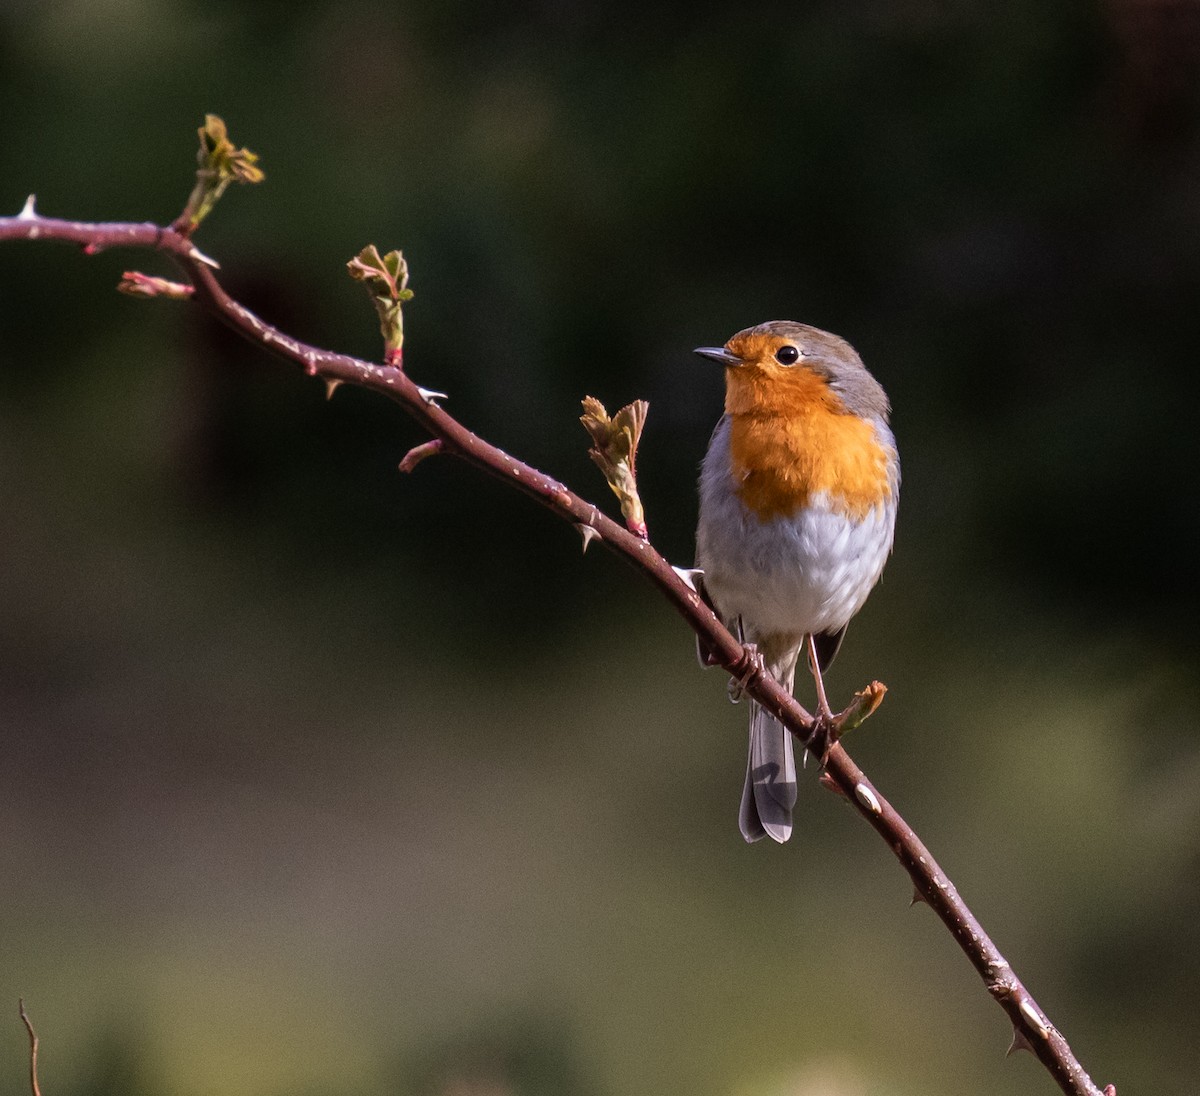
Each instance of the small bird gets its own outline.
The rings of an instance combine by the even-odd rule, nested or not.
[[[817,689],[817,716],[828,724],[832,719],[821,676],[838,651],[848,625],[877,582],[892,548],[901,472],[886,394],[848,343],[833,334],[793,321],[769,321],[739,332],[722,347],[698,347],[695,353],[725,366],[725,413],[714,430],[701,470],[696,566],[716,612],[743,642],[753,644],[764,666],[785,689],[792,690],[798,656],[804,647]],[[796,777],[791,733],[773,716],[751,700],[749,759],[739,818],[741,833],[751,843],[767,835],[781,843],[791,836]]]

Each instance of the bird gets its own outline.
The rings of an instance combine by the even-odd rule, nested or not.
[[[735,333],[722,347],[698,347],[694,352],[725,367],[725,403],[700,469],[696,564],[704,591],[718,617],[751,649],[757,662],[791,693],[797,664],[803,649],[817,688],[817,718],[828,729],[833,721],[821,676],[840,648],[848,625],[875,586],[892,551],[901,475],[887,395],[848,342],[826,331],[794,321],[768,321]],[[781,843],[790,838],[797,791],[792,735],[774,715],[750,700],[749,760],[739,812],[740,832],[749,843],[767,836]],[[731,682],[731,697],[738,699],[738,682]]]

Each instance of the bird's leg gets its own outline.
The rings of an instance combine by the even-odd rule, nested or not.
[[[805,638],[810,669],[815,682],[818,704],[818,716],[832,722],[833,714],[827,699],[815,643],[815,637],[809,633]]]
[[[838,736],[836,721],[828,702],[815,643],[815,638],[811,633],[805,636],[805,640],[810,670],[814,680],[817,696],[817,705],[813,744],[823,766]]]
[[[735,668],[735,673],[728,685],[728,693],[731,703],[739,703],[744,694],[746,685],[755,672],[765,672],[765,661],[756,644],[746,642],[742,619],[739,615],[736,624],[737,639],[743,644],[745,652],[743,658]]]

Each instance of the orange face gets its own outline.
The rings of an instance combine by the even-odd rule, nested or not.
[[[859,520],[889,495],[888,457],[869,420],[851,413],[829,382],[837,368],[862,368],[861,364],[840,361],[845,343],[816,331],[811,339],[801,330],[778,332],[769,324],[734,335],[724,349],[737,363],[726,365],[726,410],[731,419],[731,469],[740,499],[762,521],[789,516],[824,492],[831,506]]]
[[[742,363],[726,367],[726,412],[737,414],[757,411],[784,414],[801,414],[813,404],[825,405],[832,412],[844,411],[840,399],[828,386],[827,375],[814,370],[800,340],[753,328],[732,337],[724,348]]]

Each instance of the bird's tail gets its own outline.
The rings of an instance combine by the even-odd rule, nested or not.
[[[739,826],[746,841],[753,842],[767,836],[780,843],[789,839],[792,829],[792,812],[797,796],[797,784],[792,736],[779,720],[755,702],[750,701],[749,754],[746,777],[739,813]],[[779,664],[768,664],[768,668],[784,688],[791,692],[798,652],[794,650]]]

